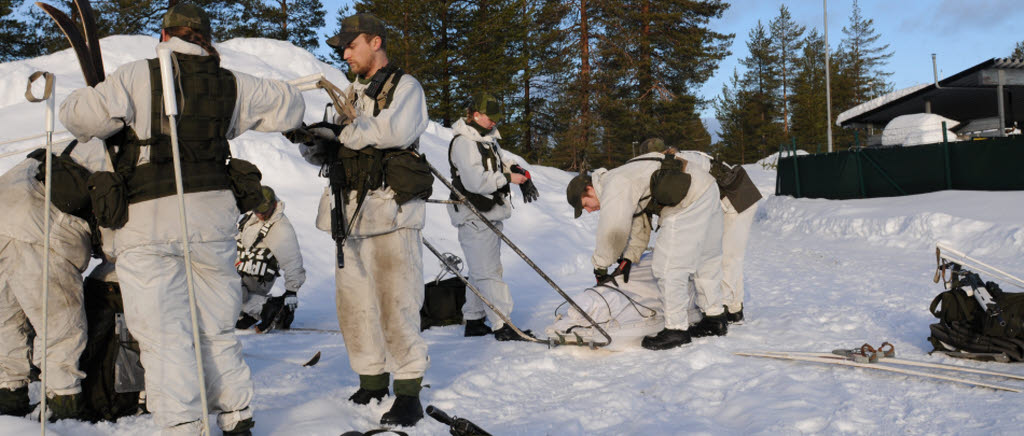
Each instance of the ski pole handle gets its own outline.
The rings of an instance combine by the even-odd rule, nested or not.
[[[158,56],[161,73],[161,80],[165,112],[165,115],[172,116],[177,115],[176,99],[173,75],[172,56],[172,51],[168,48],[162,48],[158,50]]]

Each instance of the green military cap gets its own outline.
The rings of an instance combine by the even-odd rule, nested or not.
[[[210,19],[206,12],[198,6],[192,3],[181,3],[174,6],[170,7],[163,17],[162,28],[183,27],[188,27],[193,29],[205,36],[208,41],[211,41],[211,28]]]
[[[503,116],[500,101],[491,95],[489,94],[484,93],[475,95],[471,103],[471,110],[478,112],[487,116],[493,122],[499,122]]]
[[[386,38],[386,28],[384,22],[374,15],[367,13],[358,13],[343,19],[341,23],[341,28],[339,33],[325,41],[329,46],[343,49],[350,43],[360,34],[367,34],[380,36],[382,39]]]
[[[640,149],[642,150],[646,150],[646,152],[664,152],[666,148],[665,142],[660,138],[653,137],[655,138],[649,138],[642,142]]]
[[[274,205],[276,204],[277,198],[273,189],[267,186],[261,186],[261,193],[263,198],[262,202],[254,209],[254,213],[265,214],[273,210]]]
[[[581,173],[572,179],[569,183],[566,191],[567,201],[574,209],[574,218],[578,218],[581,216],[583,208],[582,203],[582,196],[587,192],[587,187],[592,185],[592,179],[590,175],[583,174]]]

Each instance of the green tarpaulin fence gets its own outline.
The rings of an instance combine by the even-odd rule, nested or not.
[[[949,189],[964,190],[1024,190],[1024,136],[973,141],[941,143],[909,147],[865,148],[830,153],[784,157],[778,160],[776,194],[810,198],[845,199],[911,195]]]

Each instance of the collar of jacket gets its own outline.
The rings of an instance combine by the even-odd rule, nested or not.
[[[605,168],[598,168],[591,173],[592,185],[599,200],[602,194],[603,188],[604,176],[606,176],[609,170]]]
[[[500,134],[497,128],[492,129],[486,136],[482,136],[475,128],[466,123],[464,118],[460,118],[453,124],[452,129],[455,134],[462,135],[473,141],[477,142],[492,143],[501,138]]]
[[[158,43],[156,49],[158,53],[161,48],[169,48],[174,52],[192,55],[208,56],[209,55],[203,48],[198,45],[187,42],[177,37],[172,37],[167,41]]]

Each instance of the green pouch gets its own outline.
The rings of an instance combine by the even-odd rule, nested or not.
[[[391,187],[396,193],[395,200],[400,205],[417,198],[426,200],[431,195],[434,177],[424,155],[411,152],[397,152],[385,157],[384,168],[385,184]]]
[[[105,171],[98,171],[89,176],[87,183],[93,211],[99,226],[114,229],[118,229],[124,226],[128,219],[128,208],[127,189],[123,177],[115,172]]]
[[[253,164],[245,160],[235,158],[231,158],[226,166],[231,183],[231,189],[236,200],[236,204],[240,213],[246,213],[256,208],[263,200],[263,196],[261,190],[261,181],[262,175],[259,169]]]
[[[651,174],[650,185],[652,201],[656,202],[659,207],[669,207],[678,205],[685,197],[689,189],[691,182],[691,176],[684,172],[683,162],[674,158],[674,154],[667,154],[662,162],[662,166]]]

